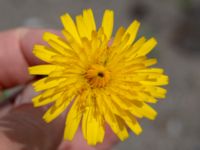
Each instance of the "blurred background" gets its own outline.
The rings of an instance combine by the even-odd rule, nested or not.
[[[0,0],[0,31],[21,26],[54,28],[61,29],[62,26],[58,17],[67,11],[74,16],[80,13],[85,8],[92,8],[94,12],[96,20],[100,24],[103,11],[108,8],[115,10],[115,30],[122,25],[127,27],[131,22],[132,20],[137,19],[142,23],[140,29],[139,36],[144,35],[148,37],[154,36],[158,41],[158,46],[150,55],[150,56],[159,58],[159,65],[166,69],[166,74],[168,74],[170,78],[170,83],[167,87],[168,91],[169,91],[166,99],[161,101],[153,107],[158,111],[159,115],[155,121],[144,120],[140,121],[144,130],[140,136],[136,136],[132,134],[130,138],[124,142],[121,142],[112,149],[117,150],[200,150],[200,75],[200,4],[200,0]],[[2,93],[0,99],[9,95],[14,91],[13,90]]]

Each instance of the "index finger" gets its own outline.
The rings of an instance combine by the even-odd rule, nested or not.
[[[5,31],[0,33],[0,88],[5,89],[3,88],[8,88],[16,85],[25,83],[31,79],[31,77],[28,73],[27,68],[30,65],[34,65],[38,64],[43,63],[43,62],[36,58],[32,53],[33,45],[36,44],[45,44],[42,40],[42,35],[45,31],[49,31],[54,33],[58,33],[58,32],[54,30],[41,29],[21,28],[17,28],[19,29],[8,30],[10,31]]]

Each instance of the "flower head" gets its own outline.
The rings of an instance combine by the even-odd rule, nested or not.
[[[66,119],[66,123],[64,137],[66,139],[72,140],[79,126],[82,125],[82,132],[84,137],[90,145],[94,145],[103,141],[105,132],[105,124],[108,124],[114,133],[122,140],[126,139],[128,136],[127,128],[129,128],[137,135],[141,133],[142,129],[137,120],[144,117],[153,120],[158,113],[148,104],[157,102],[156,98],[164,98],[167,91],[159,86],[168,84],[168,77],[163,74],[163,69],[150,67],[156,63],[156,59],[153,58],[149,59],[146,55],[154,48],[157,43],[154,37],[148,40],[143,37],[135,41],[140,24],[138,21],[133,21],[127,29],[121,26],[111,40],[113,28],[114,14],[110,9],[105,11],[100,28],[96,29],[96,26],[92,10],[88,9],[83,11],[83,14],[76,16],[76,22],[73,21],[69,14],[64,14],[61,18],[64,28],[62,32],[64,36],[61,37],[51,33],[44,33],[43,38],[50,46],[38,45],[35,46],[33,52],[38,58],[48,63],[43,65],[34,66],[29,68],[30,75],[47,75],[33,84],[35,91],[42,91],[42,93],[33,99],[34,106],[37,107],[52,104],[43,117],[46,122],[51,122],[69,107],[69,112]]]

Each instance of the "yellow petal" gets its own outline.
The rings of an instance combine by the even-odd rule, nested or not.
[[[113,131],[119,138],[122,141],[126,139],[129,135],[126,128],[125,122],[122,120],[130,119],[128,118],[127,117],[127,111],[124,111],[126,110],[120,108],[119,106],[114,103],[116,102],[111,102],[109,96],[108,98],[105,94],[103,99],[105,103],[103,104],[107,106],[108,107],[104,107],[107,109],[103,109],[104,114],[109,109],[112,117],[113,119],[113,123],[116,125],[112,125],[107,122]],[[101,99],[98,99],[102,101],[102,97]],[[106,115],[108,115],[107,112]]]
[[[81,45],[81,40],[76,27],[74,22],[69,14],[68,13],[66,14],[62,16],[61,15],[61,20],[66,31],[68,31],[73,37],[76,41],[78,43]]]
[[[28,70],[29,68],[29,73],[33,75],[48,75],[49,74],[56,69],[57,66],[53,65],[36,65],[38,66],[29,67]]]
[[[124,116],[125,117],[127,112],[129,112],[134,115],[134,116],[138,118],[142,118],[143,116],[143,114],[139,111],[135,105],[130,102],[132,101],[125,99],[127,98],[122,97],[124,96],[123,94],[119,94],[121,97],[122,98],[120,98],[114,95],[118,93],[111,93],[110,98],[110,99],[106,101],[106,103],[109,107],[110,106],[112,112],[120,116]]]
[[[165,71],[161,68],[149,68],[145,69],[137,70],[134,72],[139,73],[148,73],[146,74],[153,73],[160,73],[160,74],[164,72]]]
[[[79,126],[81,120],[82,114],[78,109],[79,98],[77,98],[74,103],[70,109],[70,110],[67,116],[65,129],[64,134],[64,139],[72,140]]]
[[[157,59],[153,58],[151,59],[147,59],[149,60],[144,61],[144,63],[146,67],[151,66],[157,63]]]
[[[84,139],[87,140],[87,121],[89,113],[88,108],[86,108],[83,114],[82,123],[82,130]]]
[[[94,18],[92,9],[87,9],[83,11],[83,17],[85,24],[87,27],[89,31],[89,33],[92,33],[92,31],[96,31],[96,26],[95,19]]]
[[[102,26],[105,34],[108,40],[111,38],[112,33],[113,29],[114,17],[114,12],[111,10],[105,10],[102,22]]]
[[[125,122],[119,117],[117,115],[116,117],[120,130],[120,132],[118,132],[118,136],[119,136],[121,141],[123,141],[129,137],[129,134],[127,130]]]
[[[134,109],[134,105],[131,104],[131,102],[124,99],[124,101],[123,99],[124,103],[128,103],[126,105],[126,112],[127,111],[131,112],[134,116],[138,118],[142,118],[143,116],[141,112],[140,112],[136,109]],[[123,108],[122,104],[122,100],[120,105],[119,101],[118,103],[117,101],[115,102],[119,104],[118,105],[118,106],[124,109],[125,109],[125,108]],[[129,106],[130,107],[127,106],[128,104]]]
[[[62,47],[66,49],[70,49],[70,46],[62,39],[60,39],[62,38],[54,34],[49,32],[45,32],[43,35],[43,40],[49,42],[49,41],[53,41]],[[64,52],[60,51],[63,55],[63,52],[65,55],[65,50]]]
[[[132,46],[133,47],[130,47],[129,51],[126,52],[126,55],[127,61],[132,61],[138,58],[139,57],[136,57],[137,52],[139,48],[141,48],[144,43],[145,43],[146,39],[145,37],[142,37],[136,41]]]
[[[143,46],[138,50],[136,55],[139,57],[140,56],[144,56],[148,54],[157,44],[157,42],[155,38],[153,38],[149,39],[144,45],[143,43]]]
[[[102,99],[104,103],[102,107],[105,119],[105,120],[111,128],[114,133],[119,137],[119,139],[123,141],[123,140],[127,138],[127,134],[126,133],[125,128],[123,128],[121,122],[119,122],[119,119],[118,121],[117,116],[111,111],[115,111],[115,112],[117,111],[116,108],[112,107],[115,105],[109,105],[112,104],[108,101],[110,100],[109,98],[104,95],[106,94],[102,94]],[[113,110],[114,109],[116,110]]]
[[[78,31],[81,38],[84,38],[85,37],[89,39],[90,41],[91,37],[91,34],[93,33],[89,32],[89,31],[83,19],[83,16],[81,15],[77,16],[76,17],[76,22]]]
[[[145,117],[149,119],[154,120],[157,115],[157,113],[153,108],[148,105],[144,103],[140,103],[142,102],[138,103],[137,101],[137,105],[136,102],[134,102],[136,105],[137,107],[144,116]]]
[[[133,116],[131,119],[130,117],[131,121],[129,120],[125,120],[126,123],[133,132],[137,135],[138,135],[142,132],[142,128],[141,127],[137,121]]]
[[[159,87],[155,87],[149,86],[144,88],[146,89],[143,91],[150,93],[153,97],[160,98],[165,98],[165,96],[167,92],[167,90],[163,88]]]
[[[49,108],[45,114],[44,113],[43,119],[48,123],[55,119],[56,118],[66,110],[70,103],[73,98],[74,97],[70,97],[67,99],[63,99],[63,97],[59,97],[58,101],[60,99],[62,99],[63,102],[58,106],[54,105]]]
[[[95,115],[94,108],[88,108],[91,109],[88,115],[87,124],[87,141],[89,145],[96,145],[98,141],[99,142],[102,142],[104,137],[105,131],[104,126],[102,122],[102,118],[97,114],[97,115]]]
[[[157,99],[153,98],[155,97],[151,95],[147,92],[138,92],[138,97],[142,98],[144,102],[151,103],[156,103],[157,101]]]
[[[168,76],[164,75],[163,75],[158,78],[151,81],[145,80],[147,81],[140,81],[138,82],[146,86],[148,85],[152,86],[153,84],[154,86],[167,85],[168,83]]]
[[[114,39],[112,43],[112,46],[114,46],[120,43],[125,32],[126,31],[124,27],[120,27],[117,31],[114,37]]]
[[[70,55],[74,53],[70,52],[72,51],[70,46],[68,46],[65,42],[60,39],[56,38],[56,36],[52,34],[50,36],[50,33],[45,33],[43,37],[54,50],[55,51],[59,54],[61,55],[68,56],[72,56]]]
[[[43,90],[52,88],[53,87],[58,86],[61,82],[65,80],[66,79],[60,79],[54,80],[47,82],[46,81],[50,78],[47,77],[42,79],[41,79],[35,82],[33,85],[36,92]]]
[[[119,129],[118,123],[116,119],[116,116],[109,110],[107,110],[104,115],[105,119],[105,120],[111,128],[115,134],[119,133],[120,131],[120,127]],[[123,139],[123,137],[118,137],[121,139]]]
[[[124,39],[128,33],[130,35],[129,42],[128,40],[127,45],[131,45],[134,41],[137,35],[139,27],[140,27],[140,23],[139,22],[135,20],[135,22],[134,20],[128,28],[127,28],[126,32],[123,37]]]
[[[91,91],[87,91],[83,93],[82,97],[82,101],[85,101],[86,98],[87,100],[84,104],[89,107],[87,107],[84,109],[82,123],[82,130],[84,138],[86,139],[89,145],[95,145],[99,142],[103,142],[105,132],[104,125],[105,124],[103,120],[102,111],[100,108],[101,106],[97,103],[96,99],[92,99],[92,96]]]
[[[140,38],[135,42],[131,48],[131,51],[136,51],[145,43],[146,39],[145,37],[142,37]]]
[[[33,49],[33,52],[35,56],[44,61],[50,63],[52,62],[52,57],[58,55],[58,54],[54,52],[55,51],[45,46],[41,45],[35,45]]]
[[[39,107],[44,106],[53,102],[57,100],[61,95],[59,92],[58,94],[56,94],[51,97],[49,97],[43,98],[42,95],[39,95],[37,96],[32,99],[34,106],[35,107]]]

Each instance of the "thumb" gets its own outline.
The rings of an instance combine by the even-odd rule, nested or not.
[[[44,112],[44,108],[37,108],[39,109],[34,108],[32,104],[23,104],[14,108],[6,115],[0,120],[0,143],[1,147],[5,147],[5,150],[20,150],[18,149],[27,150],[56,150],[60,143],[62,138],[63,128],[63,115],[58,118],[53,122],[49,124],[47,124],[42,120],[42,116]]]

